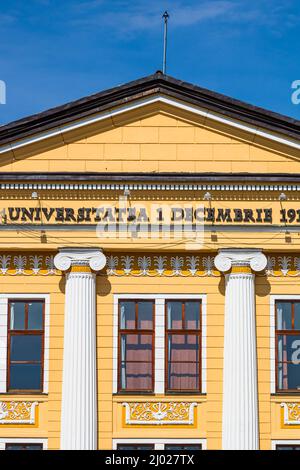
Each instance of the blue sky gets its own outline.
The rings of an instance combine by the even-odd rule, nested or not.
[[[300,119],[300,105],[293,105],[291,101],[291,83],[300,78],[300,4],[299,0],[102,0],[10,0],[1,4],[0,21],[0,79],[5,81],[7,89],[7,105],[0,105],[0,123],[2,124],[137,78],[153,73],[162,66],[162,13],[168,8],[170,15],[169,29],[168,74],[175,77],[278,112]]]

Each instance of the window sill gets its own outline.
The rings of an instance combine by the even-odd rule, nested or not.
[[[1,396],[8,397],[6,396],[30,397],[34,398],[35,397],[47,398],[48,397],[48,393],[42,392],[28,392],[14,391],[10,391],[8,392],[4,392],[0,393],[0,398]]]

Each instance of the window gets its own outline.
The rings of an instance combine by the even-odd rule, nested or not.
[[[276,377],[277,391],[300,391],[300,301],[289,301],[276,301]]]
[[[43,367],[44,345],[44,302],[40,300],[10,300],[8,303],[8,349],[7,358],[8,362],[7,373],[7,391],[27,391],[38,392],[43,390]]]
[[[276,445],[276,450],[300,450],[300,443],[299,445],[295,445],[289,444],[291,445]]]
[[[118,391],[130,391],[153,392],[154,388],[154,311],[155,303],[151,300],[120,300],[119,305],[119,360]]]
[[[145,439],[132,439],[128,440],[124,439],[113,439],[113,450],[153,450],[160,451],[158,450],[175,451],[195,451],[199,450],[206,449],[206,439],[164,439],[149,438]]]
[[[181,450],[188,450],[186,451],[193,450],[200,450],[202,449],[202,445],[200,444],[182,444],[178,443],[180,444],[165,444],[165,450]]]
[[[5,446],[5,450],[43,450],[43,444],[41,443],[34,443],[30,444],[22,443],[7,443]]]
[[[117,450],[152,450],[154,449],[154,445],[152,444],[117,444]]]
[[[166,338],[165,343],[166,359],[165,376],[166,392],[201,392],[200,368],[201,362],[201,302],[196,300],[167,300],[165,304],[166,318]]]

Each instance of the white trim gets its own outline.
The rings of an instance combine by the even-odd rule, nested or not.
[[[5,445],[10,443],[17,444],[42,444],[43,446],[43,450],[47,450],[48,448],[48,439],[44,438],[0,438],[0,451],[5,449]]]
[[[113,439],[113,450],[116,450],[118,444],[154,444],[154,450],[164,450],[164,446],[167,444],[202,444],[202,450],[207,450],[207,439],[180,439],[176,438],[170,439],[166,438],[162,439],[158,439],[154,438],[154,439],[149,438],[145,439],[138,439],[134,438],[130,439]]]
[[[34,190],[81,191],[111,190],[115,191],[118,190],[122,191],[125,189],[133,190],[156,191],[213,191],[239,191],[243,192],[247,191],[251,192],[260,191],[274,192],[275,191],[300,191],[300,185],[292,184],[258,184],[209,184],[183,184],[177,183],[171,184],[149,183],[132,184],[124,183],[120,184],[112,183],[103,183],[77,184],[61,183],[57,184],[51,183],[0,183],[0,190],[16,190],[21,191]],[[102,180],[100,176],[98,180]]]
[[[113,119],[113,117],[145,106],[160,102],[195,114],[214,121],[248,132],[253,135],[265,138],[289,146],[293,148],[300,149],[300,143],[296,140],[287,137],[283,137],[278,133],[271,132],[259,127],[248,124],[244,124],[237,120],[223,115],[219,113],[208,111],[207,109],[185,103],[176,99],[167,97],[162,94],[141,99],[134,102],[117,107],[116,109],[105,111],[71,123],[64,126],[57,126],[48,131],[26,138],[21,139],[9,144],[0,147],[0,154],[20,148],[59,135],[63,138],[63,134],[77,129],[103,120],[109,118]]]
[[[202,294],[137,294],[114,294],[113,303],[113,393],[117,393],[118,389],[118,303],[120,299],[153,299],[155,302],[155,375],[154,392],[157,394],[165,394],[165,375],[164,371],[165,365],[164,357],[165,351],[165,300],[173,299],[192,300],[201,300],[202,304],[202,314],[201,318],[202,336],[201,341],[202,345],[201,356],[201,369],[202,373],[201,380],[202,384],[201,393],[206,393],[206,337],[207,321],[206,317],[207,301],[207,294]]]
[[[300,294],[294,295],[289,294],[287,295],[279,295],[275,294],[270,296],[270,375],[270,389],[271,387],[270,393],[276,393],[276,374],[275,353],[276,349],[275,338],[275,302],[278,300],[300,300]]]
[[[50,331],[50,294],[18,293],[19,294],[12,293],[8,294],[0,294],[0,393],[6,393],[7,389],[7,330],[8,308],[8,299],[41,299],[45,301],[45,319],[44,342],[44,370],[43,393],[48,393],[49,383],[49,353]]]
[[[300,445],[300,440],[271,440],[272,450],[276,450],[276,445]]]

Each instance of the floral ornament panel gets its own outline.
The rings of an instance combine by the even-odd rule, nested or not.
[[[45,275],[43,276],[59,274],[55,268],[54,263],[54,255],[34,254],[0,254],[0,276],[3,275],[17,276],[20,275]]]
[[[197,405],[197,403],[187,402],[126,402],[122,404],[125,408],[125,423],[132,425],[136,424],[149,425],[171,425],[176,424],[180,425],[185,424],[191,425],[194,424],[194,409]]]
[[[284,424],[287,425],[299,425],[300,427],[300,403],[281,403],[281,407],[283,407],[284,411]]]
[[[0,424],[35,424],[35,410],[38,403],[36,402],[28,402],[24,401],[20,402],[14,401],[8,402],[10,401],[0,401]]]
[[[265,275],[272,277],[296,277],[300,276],[300,256],[284,255],[271,255],[267,257],[267,265]]]
[[[190,255],[144,255],[140,255],[128,255],[124,256],[112,255],[107,255],[107,269],[106,274],[110,276],[133,276],[138,277],[142,276],[155,277],[188,277],[221,276],[214,267],[214,256],[205,256],[205,257]]]

